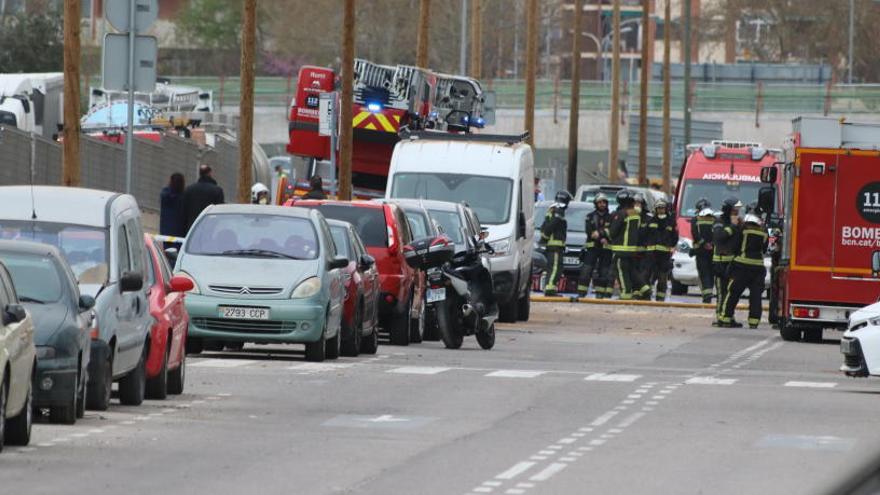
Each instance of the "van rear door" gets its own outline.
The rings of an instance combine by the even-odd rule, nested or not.
[[[876,171],[880,165],[880,152],[854,152],[847,154],[837,154],[833,163],[812,162],[804,171],[808,174],[815,175],[825,174],[833,176],[835,195],[833,209],[833,239],[831,264],[832,276],[838,278],[860,278],[871,277],[871,256],[873,251],[880,249],[880,183]]]

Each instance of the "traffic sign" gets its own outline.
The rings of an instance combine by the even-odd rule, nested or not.
[[[135,32],[142,34],[149,30],[153,23],[157,20],[158,14],[158,0],[105,0],[105,17],[112,27],[121,32],[126,33],[130,31],[130,8],[134,4],[135,12]]]
[[[129,75],[129,34],[106,33],[104,38],[103,49],[102,67],[103,83],[104,89],[121,91],[129,89],[128,83]],[[156,60],[158,48],[157,39],[153,36],[143,36],[139,35],[135,37],[134,62],[134,92],[152,93],[155,89],[157,73]]]

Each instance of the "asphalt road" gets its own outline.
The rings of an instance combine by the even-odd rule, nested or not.
[[[766,325],[758,330],[713,329],[707,310],[645,308],[545,303],[533,305],[532,322],[501,327],[494,351],[481,351],[472,337],[460,351],[447,351],[436,341],[403,348],[384,345],[376,357],[348,358],[321,364],[305,363],[301,349],[248,346],[243,352],[206,354],[189,359],[187,393],[166,401],[149,401],[137,408],[115,405],[106,413],[91,412],[75,426],[36,424],[31,447],[9,448],[0,455],[0,493],[71,493],[450,494],[663,493],[822,493],[880,451],[880,430],[876,429],[880,380],[851,380],[836,372],[841,362],[835,340],[820,344],[783,343]]]

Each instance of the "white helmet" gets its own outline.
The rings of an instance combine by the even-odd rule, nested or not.
[[[715,216],[715,212],[710,208],[704,208],[698,212],[698,216],[702,217],[709,216]]]
[[[743,218],[744,223],[753,223],[758,225],[762,225],[762,221],[760,217],[754,214],[750,213]]]
[[[263,183],[257,183],[252,186],[251,191],[251,202],[255,204],[259,202],[260,195],[264,194],[268,196],[269,190]]]

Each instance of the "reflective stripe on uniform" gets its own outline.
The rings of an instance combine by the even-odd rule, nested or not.
[[[733,261],[734,257],[733,255],[717,255],[717,254],[713,256],[713,262],[720,263],[725,263]]]

